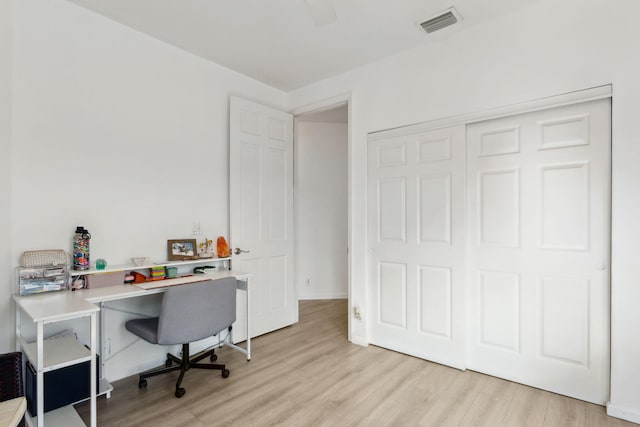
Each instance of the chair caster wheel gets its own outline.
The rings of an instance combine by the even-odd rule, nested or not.
[[[184,388],[177,388],[175,392],[175,396],[176,398],[180,398],[184,396],[185,392],[186,392]]]
[[[138,384],[139,389],[142,389],[147,387],[147,380],[145,379],[141,379]]]
[[[219,358],[218,357],[215,353],[212,353],[210,357],[210,361],[214,362],[215,361]]]
[[[165,362],[165,367],[169,368],[170,367],[172,366],[172,360],[168,359]]]
[[[229,377],[230,373],[231,372],[227,369],[223,369],[222,372],[222,377],[225,378]]]

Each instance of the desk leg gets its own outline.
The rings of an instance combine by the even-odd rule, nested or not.
[[[247,351],[247,361],[251,361],[251,351],[250,318],[250,289],[249,278],[247,278],[246,283],[246,325],[247,329],[246,333],[247,339],[246,343],[247,345],[246,349]]]
[[[251,361],[251,341],[250,330],[251,332],[250,323],[250,307],[249,284],[249,279],[236,280],[236,284],[237,288],[246,292],[246,311],[245,315],[246,321],[246,348],[243,348],[234,344],[231,335],[229,342],[226,342],[225,345],[243,353],[245,353],[247,357],[247,361]]]
[[[102,379],[105,377],[105,354],[106,356],[104,341],[104,333],[105,317],[104,302],[100,302],[99,305],[100,309],[99,313],[98,346],[99,350],[100,350],[99,354],[101,355],[100,361],[99,372],[99,378]]]
[[[37,427],[44,427],[44,371],[43,373],[44,365],[44,359],[43,355],[44,351],[43,342],[44,325],[42,321],[38,321],[36,325],[37,326],[36,357],[36,361],[37,365],[36,370],[36,384],[37,390],[36,394],[37,404],[36,412],[37,420]]]
[[[90,423],[91,427],[97,427],[97,418],[96,391],[97,385],[96,370],[97,366],[96,357],[97,350],[96,347],[97,343],[96,336],[96,325],[97,317],[95,312],[92,313],[90,318],[91,328],[90,341],[91,359],[90,368],[91,366],[90,375]]]

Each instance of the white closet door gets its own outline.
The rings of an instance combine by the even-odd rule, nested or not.
[[[472,124],[467,129],[468,177],[468,198],[470,329],[469,364],[471,369],[603,405],[608,397],[609,371],[610,160],[611,147],[610,100],[606,99]]]
[[[459,368],[464,367],[464,330],[465,326],[464,287],[464,192],[465,182],[464,125],[391,138],[369,143],[368,158],[369,214],[371,343],[398,351]]]

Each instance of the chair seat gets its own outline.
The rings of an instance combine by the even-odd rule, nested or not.
[[[150,343],[154,344],[158,344],[158,329],[159,317],[154,318],[138,319],[129,320],[125,324],[126,329],[141,338]]]

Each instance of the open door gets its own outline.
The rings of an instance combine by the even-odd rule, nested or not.
[[[230,244],[233,254],[233,269],[253,274],[250,282],[251,320],[251,335],[256,336],[296,323],[298,315],[297,300],[294,287],[293,232],[293,117],[286,113],[236,97],[230,97]],[[237,329],[236,337],[240,338],[241,327]]]

